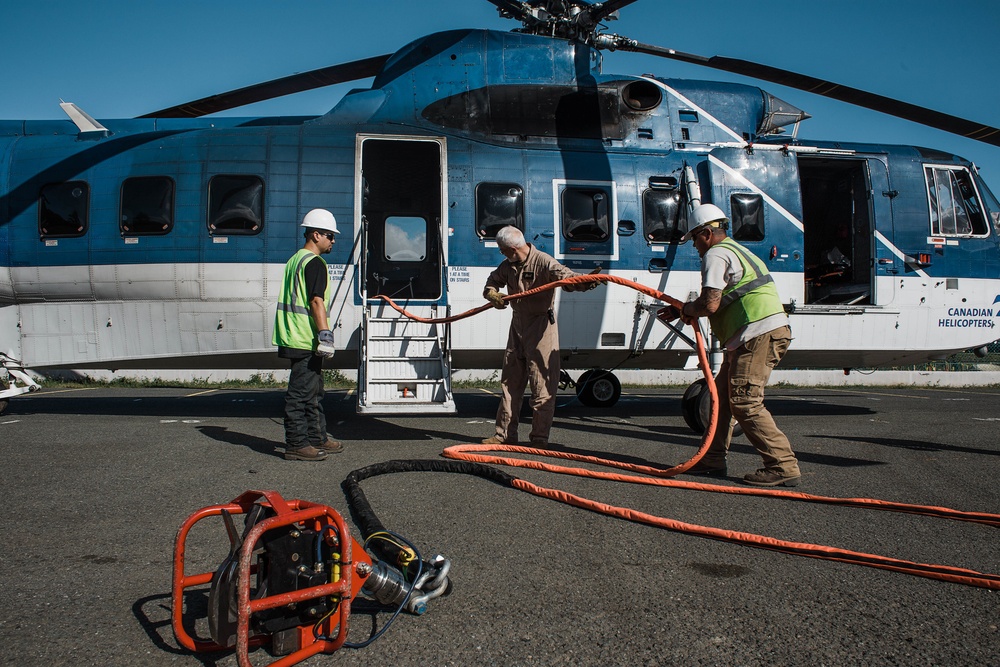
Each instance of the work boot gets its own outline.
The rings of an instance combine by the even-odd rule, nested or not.
[[[307,446],[293,449],[286,449],[283,457],[287,460],[316,461],[325,460],[328,456],[327,452],[308,444]]]
[[[781,469],[775,468],[762,468],[753,473],[749,473],[743,477],[744,482],[752,485],[770,487],[777,486],[794,487],[799,485],[801,475],[786,476]]]
[[[318,446],[318,449],[329,454],[344,452],[344,447],[341,442],[328,438],[324,443]]]
[[[719,466],[707,464],[703,461],[699,461],[684,473],[689,475],[700,476],[715,478],[723,478],[727,477],[727,467],[725,463]]]
[[[541,438],[532,438],[530,441],[530,447],[540,449],[549,449],[550,446],[547,439]]]
[[[515,445],[519,443],[515,442],[511,442],[502,440],[497,436],[492,436],[492,437],[485,439],[481,441],[482,444],[495,445],[503,444],[510,445]]]

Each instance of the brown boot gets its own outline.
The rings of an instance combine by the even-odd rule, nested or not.
[[[339,441],[327,439],[324,443],[318,446],[318,449],[331,454],[344,452],[344,445]]]
[[[703,461],[700,461],[682,474],[715,478],[723,478],[727,477],[727,466],[724,461],[721,466],[708,464]]]
[[[794,487],[799,485],[801,476],[797,475],[788,476],[781,470],[777,468],[762,468],[753,473],[746,474],[743,479],[746,483],[757,486],[763,486],[770,487],[777,486]]]
[[[283,457],[287,460],[316,461],[325,460],[328,456],[326,452],[311,445],[292,449],[286,449]]]
[[[492,437],[485,439],[481,441],[482,444],[495,445],[503,444],[510,445],[515,445],[519,443],[515,442],[511,442],[502,440],[497,436],[492,436]]]

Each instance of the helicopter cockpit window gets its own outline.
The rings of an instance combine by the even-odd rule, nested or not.
[[[925,174],[927,182],[932,236],[983,236],[988,234],[988,223],[968,169],[942,166],[925,166]]]
[[[475,194],[476,200],[476,224],[477,234],[483,239],[494,239],[498,230],[505,226],[512,226],[524,231],[524,199],[522,186],[514,183],[479,183],[476,188]]]
[[[566,239],[574,241],[605,241],[610,235],[610,195],[607,190],[600,188],[576,187],[567,187],[562,194],[563,233]]]
[[[39,198],[39,239],[80,237],[85,234],[88,226],[89,186],[85,181],[72,181],[45,185],[41,188]]]
[[[170,232],[174,223],[174,181],[166,177],[136,177],[127,179],[122,183],[120,207],[120,231],[123,236],[162,235]]]
[[[736,193],[731,195],[731,237],[737,241],[762,241],[765,235],[764,222],[764,207],[761,195],[749,193]]]
[[[993,194],[987,185],[978,174],[975,174],[975,181],[982,196],[989,218],[992,222],[995,233],[1000,234],[1000,202]]]
[[[398,262],[421,262],[427,257],[427,222],[424,218],[408,216],[390,216],[385,219],[384,252],[384,258],[389,261]]]
[[[680,192],[676,190],[670,191],[651,189],[646,189],[643,194],[643,230],[644,236],[648,243],[672,243],[679,242],[686,230],[686,216],[681,215],[682,209]]]
[[[264,186],[262,179],[256,176],[244,175],[219,175],[213,177],[209,184],[209,215],[208,226],[211,234],[223,236],[228,235],[255,235],[261,233],[263,222],[263,208]]]

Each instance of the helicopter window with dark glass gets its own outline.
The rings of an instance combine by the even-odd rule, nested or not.
[[[925,174],[927,182],[931,225],[931,234],[937,236],[983,236],[988,234],[988,223],[969,172],[963,168],[935,167],[925,166]]]
[[[212,178],[209,184],[209,211],[208,228],[213,235],[252,235],[259,234],[263,225],[263,212],[264,184],[260,177],[248,175],[219,175]]]
[[[137,177],[125,179],[122,185],[121,191],[120,230],[123,236],[163,235],[170,232],[174,223],[174,181],[166,177]]]
[[[764,222],[764,207],[762,198],[759,194],[743,193],[736,193],[731,195],[730,201],[731,205],[731,237],[737,241],[762,241],[765,235]]]
[[[89,186],[85,181],[72,181],[45,185],[41,188],[39,198],[39,235],[41,239],[78,237],[85,234],[88,226]]]
[[[686,215],[682,229],[681,202],[681,195],[677,190],[671,191],[647,189],[643,192],[643,233],[648,243],[668,243],[679,242],[686,229]]]
[[[608,191],[600,188],[568,187],[562,192],[562,215],[563,233],[566,239],[577,241],[604,241],[610,236],[610,199]]]
[[[485,239],[494,239],[498,230],[505,226],[514,226],[523,232],[524,228],[523,216],[524,206],[523,188],[519,185],[514,183],[479,183],[476,188],[475,194],[476,200],[476,226],[478,235]]]

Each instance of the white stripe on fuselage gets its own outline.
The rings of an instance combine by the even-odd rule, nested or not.
[[[648,79],[649,81],[662,88],[680,101],[689,108],[698,112],[699,116],[708,120],[716,126],[731,136],[737,141],[745,144],[745,140],[731,128],[724,124],[702,108],[676,90],[655,79]]]

